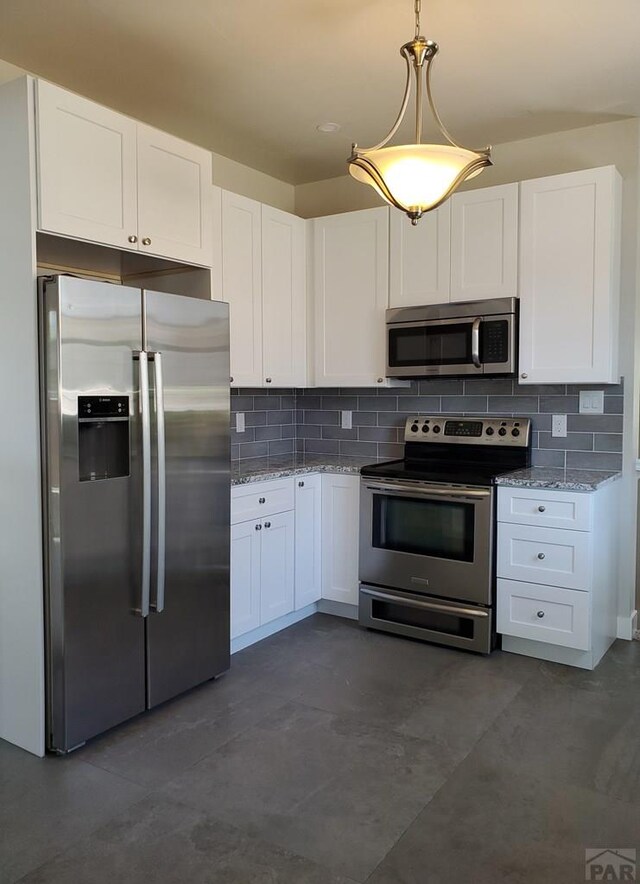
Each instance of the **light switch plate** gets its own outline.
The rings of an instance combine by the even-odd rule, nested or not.
[[[352,411],[348,410],[342,410],[341,415],[341,429],[352,429]]]
[[[238,412],[236,415],[236,432],[241,433],[245,432],[245,414]]]
[[[567,414],[554,414],[552,417],[552,437],[567,437]]]
[[[580,399],[579,410],[581,414],[604,414],[604,391],[580,391]]]

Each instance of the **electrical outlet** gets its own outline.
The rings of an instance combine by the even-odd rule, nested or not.
[[[581,414],[604,414],[604,391],[580,391],[580,399],[579,410]]]
[[[341,413],[341,429],[352,429],[352,411],[348,410],[343,410]]]
[[[552,417],[552,437],[567,437],[567,414],[554,414]]]
[[[236,433],[245,433],[245,414],[238,412],[236,415]]]

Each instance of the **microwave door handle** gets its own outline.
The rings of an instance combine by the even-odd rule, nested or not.
[[[477,368],[481,368],[480,353],[480,328],[482,320],[481,317],[476,317],[473,322],[471,332],[471,355],[473,364]]]

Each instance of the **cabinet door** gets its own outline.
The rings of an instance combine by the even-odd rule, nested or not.
[[[618,366],[619,244],[621,178],[612,166],[526,181],[521,184],[521,262],[520,383],[618,383]]]
[[[39,229],[121,248],[137,249],[136,123],[131,119],[43,81],[37,81],[37,109],[38,221]],[[129,237],[136,238],[133,244],[129,242]]]
[[[260,542],[261,530],[257,530],[260,522],[249,521],[233,525],[231,529],[231,639],[260,626]]]
[[[261,274],[261,206],[258,202],[223,190],[222,195],[222,281],[224,298],[230,305],[230,357],[232,384],[236,386],[261,386],[263,380]]]
[[[388,208],[378,208],[322,218],[314,220],[314,281],[316,328],[316,385],[328,387],[345,386],[374,386],[385,383],[385,310],[388,304]]]
[[[191,263],[211,266],[212,252],[211,154],[205,150],[150,127],[138,124],[138,216],[139,247],[142,251]]]
[[[305,475],[296,479],[295,504],[295,609],[298,610],[321,599],[321,520],[322,516],[321,503],[321,475]]]
[[[360,480],[358,475],[322,475],[322,598],[354,605],[358,605],[359,518]]]
[[[263,204],[262,209],[262,301],[263,383],[267,386],[290,387],[306,385],[306,285],[305,220]]]
[[[451,301],[477,300],[500,297],[516,297],[518,293],[518,184],[514,183],[455,194],[451,199]]]
[[[260,623],[265,624],[294,610],[294,512],[290,511],[268,517],[262,522],[261,541],[261,562]]]
[[[407,217],[399,212],[391,213],[390,220],[390,307],[415,306],[448,302],[450,295],[450,202],[446,202],[441,207],[424,215],[416,226],[412,225]]]

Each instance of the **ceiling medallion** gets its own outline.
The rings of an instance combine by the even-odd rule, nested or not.
[[[421,0],[415,0],[415,38],[403,45],[400,51],[407,64],[407,80],[400,112],[388,135],[378,145],[362,150],[354,142],[348,164],[349,172],[356,180],[371,185],[388,203],[406,213],[414,226],[424,213],[438,207],[453,193],[462,182],[478,175],[486,167],[492,165],[490,146],[476,151],[462,146],[453,139],[442,122],[434,103],[431,86],[431,65],[439,49],[438,44],[420,35],[420,20]],[[399,129],[407,109],[411,92],[412,70],[415,75],[416,88],[415,105],[415,143],[392,146],[386,146]],[[430,110],[441,133],[448,144],[422,144],[423,72],[425,72],[426,94]]]

